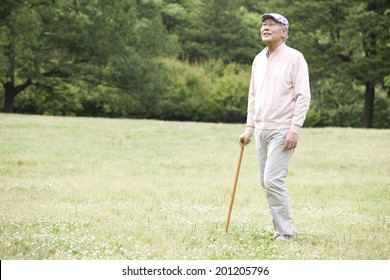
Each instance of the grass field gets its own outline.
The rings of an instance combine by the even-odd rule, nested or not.
[[[258,174],[253,143],[246,147],[228,235],[224,230],[239,151],[236,141],[245,125],[166,122],[147,120],[133,120],[34,116],[0,114],[0,259],[267,259],[271,260],[332,259],[390,259],[390,130],[343,129],[339,128],[305,129],[301,131],[299,144],[292,161],[287,182],[296,225],[299,235],[297,241],[286,243],[272,241],[272,224],[264,194],[258,182]]]

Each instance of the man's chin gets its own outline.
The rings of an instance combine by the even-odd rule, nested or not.
[[[265,43],[271,42],[272,40],[272,38],[270,37],[262,37],[262,41]]]

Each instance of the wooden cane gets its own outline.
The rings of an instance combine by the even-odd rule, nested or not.
[[[230,204],[227,221],[226,226],[226,233],[228,233],[228,229],[230,221],[231,214],[234,200],[236,190],[239,174],[241,165],[244,149],[244,147],[241,147],[239,159],[238,164],[236,170],[235,178],[233,188],[231,197]]]

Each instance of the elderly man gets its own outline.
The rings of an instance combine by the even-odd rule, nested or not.
[[[292,213],[285,182],[288,172],[288,165],[298,142],[298,133],[305,120],[310,105],[310,92],[308,68],[306,61],[301,53],[285,44],[288,37],[289,22],[284,16],[274,13],[267,13],[262,16],[261,39],[267,45],[255,58],[252,65],[252,71],[249,89],[247,122],[245,132],[240,135],[240,146],[247,146],[253,134],[255,138],[257,157],[259,165],[260,181],[265,191],[270,212],[272,216],[275,231],[274,240],[287,241],[295,239],[296,233],[292,218]]]

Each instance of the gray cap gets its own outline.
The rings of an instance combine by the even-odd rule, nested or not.
[[[287,19],[282,15],[275,13],[267,13],[263,15],[261,20],[263,21],[268,18],[272,18],[276,21],[288,27],[289,27],[289,23]]]

